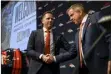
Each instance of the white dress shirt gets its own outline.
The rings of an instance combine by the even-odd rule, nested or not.
[[[52,28],[50,31],[50,54],[54,56],[54,61],[56,61],[56,59],[54,55],[54,46],[53,39]],[[44,27],[43,26],[44,38],[44,43],[46,43],[46,38],[47,32],[46,31],[48,30]],[[42,53],[39,57],[41,60],[41,58],[43,55]]]
[[[84,24],[82,26],[81,37],[83,40],[82,36],[83,38],[83,31],[85,24],[86,21],[88,17],[88,14],[86,14],[83,19],[81,23],[82,24]],[[82,47],[81,47],[83,60],[86,65],[85,59],[84,61],[84,56]]]

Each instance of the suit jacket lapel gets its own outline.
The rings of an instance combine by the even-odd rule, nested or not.
[[[55,46],[56,42],[55,44],[56,40],[56,36],[54,31],[52,29],[53,41],[53,49],[55,54]]]
[[[87,19],[84,27],[83,30],[82,41],[84,38],[84,36],[86,32],[87,27],[88,27],[90,20],[89,16]]]
[[[55,45],[55,39],[56,41],[55,37],[56,39],[54,31],[52,31],[53,38],[53,42]]]
[[[78,50],[79,48],[79,30],[78,30],[76,35],[75,38],[76,46]]]
[[[45,43],[44,42],[44,33],[42,28],[39,33],[41,34],[39,34],[41,39],[40,39],[43,46],[43,48]]]

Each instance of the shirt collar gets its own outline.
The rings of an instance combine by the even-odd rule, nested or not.
[[[83,19],[81,23],[85,23],[88,17],[88,14],[86,14],[83,18]]]
[[[47,30],[44,26],[43,28],[43,31],[46,32],[47,32]],[[48,30],[51,32],[52,32],[52,29]]]

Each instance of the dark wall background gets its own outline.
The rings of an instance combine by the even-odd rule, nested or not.
[[[85,7],[87,13],[90,10],[94,10],[96,12],[101,11],[105,11],[105,14],[110,14],[111,16],[111,2],[107,1],[38,1],[37,4],[37,25],[38,23],[37,28],[40,29],[42,27],[40,19],[41,19],[42,14],[46,11],[52,11],[54,13],[55,19],[54,25],[53,29],[58,32],[63,34],[66,39],[67,39],[69,43],[73,45],[74,41],[74,37],[77,30],[76,31],[77,27],[77,26],[72,23],[69,19],[68,15],[66,13],[67,8],[69,8],[72,4],[77,3],[82,3]],[[61,74],[73,74],[72,71],[73,73],[76,69],[78,63],[77,59],[79,58],[77,56],[77,58],[72,60],[64,62],[65,63],[61,63],[60,69],[61,67]],[[62,50],[61,50],[61,52],[66,52]]]

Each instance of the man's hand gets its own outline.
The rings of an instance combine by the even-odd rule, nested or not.
[[[111,74],[111,61],[108,61],[108,67],[107,74]]]
[[[43,54],[42,59],[45,63],[46,61],[47,63],[47,61],[49,57],[48,58],[45,54],[44,56]]]
[[[54,60],[53,56],[50,54],[46,54],[48,55],[43,55],[42,58],[43,61],[48,64],[51,64]]]
[[[54,60],[54,57],[50,54],[45,55],[48,57],[47,61],[46,62],[47,64],[51,64]]]

